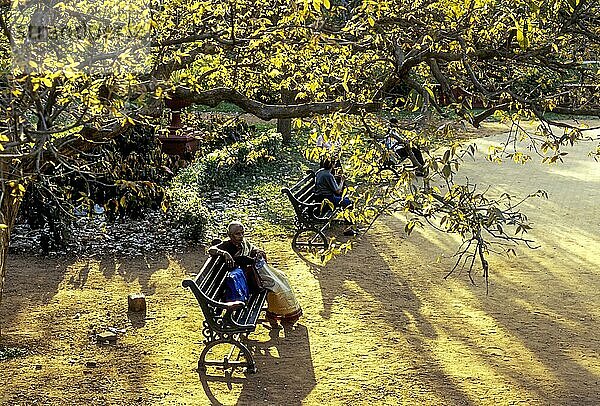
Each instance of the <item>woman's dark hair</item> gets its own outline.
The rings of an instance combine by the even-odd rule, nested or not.
[[[398,122],[397,118],[393,117],[389,120],[391,124],[398,124]]]

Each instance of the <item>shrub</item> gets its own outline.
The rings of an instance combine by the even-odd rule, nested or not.
[[[206,154],[212,151],[237,142],[245,141],[254,137],[257,129],[256,125],[251,125],[238,117],[219,114],[212,115],[200,114],[194,111],[184,113],[182,120],[189,128],[202,134],[202,141],[199,151],[202,154]]]
[[[74,216],[65,215],[65,212],[93,213],[96,204],[104,208],[107,220],[134,218],[141,218],[148,209],[157,209],[163,197],[163,187],[173,176],[164,169],[160,146],[151,127],[135,126],[108,142],[100,144],[86,153],[87,165],[80,173],[71,171],[68,166],[48,165],[39,181],[31,184],[26,191],[19,215],[19,223],[28,224],[31,229],[40,231],[40,246],[46,255],[50,248],[58,248],[64,246],[73,224]],[[45,177],[59,179],[51,185],[44,182]],[[90,177],[87,172],[97,173],[94,177]]]
[[[174,182],[191,184],[200,191],[206,191],[218,186],[223,186],[236,175],[247,172],[249,168],[257,167],[273,159],[281,151],[282,143],[282,137],[280,133],[269,131],[252,139],[236,143],[214,151],[196,161],[178,174]]]
[[[169,203],[169,207],[168,212],[169,218],[174,225],[181,228],[183,236],[189,240],[200,240],[206,235],[206,228],[211,218],[210,212],[205,205],[204,201],[197,191],[189,189],[185,184],[180,184],[168,190],[166,197]]]
[[[168,215],[173,224],[182,228],[185,237],[189,239],[199,239],[203,238],[211,217],[202,196],[216,187],[225,185],[239,174],[247,173],[248,169],[255,168],[273,159],[282,149],[282,136],[278,133],[270,131],[248,140],[239,142],[215,151],[199,159],[183,170],[173,179],[166,193],[168,201]]]

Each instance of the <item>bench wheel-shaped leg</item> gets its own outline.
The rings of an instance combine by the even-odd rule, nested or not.
[[[380,182],[384,182],[389,181],[394,179],[398,179],[403,170],[403,165],[395,165],[391,164],[383,166],[379,169],[377,174]]]
[[[232,372],[238,368],[246,368],[247,373],[256,373],[256,366],[251,353],[247,347],[239,341],[231,339],[221,339],[207,343],[201,354],[198,364],[198,371],[205,373],[209,366],[220,368],[226,371],[231,368]]]
[[[327,249],[329,245],[329,241],[323,232],[315,228],[305,228],[297,231],[293,238],[292,243],[292,247],[295,249],[314,251],[321,249]]]

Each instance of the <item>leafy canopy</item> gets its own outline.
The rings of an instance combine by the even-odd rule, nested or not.
[[[484,255],[489,249],[487,234],[510,242],[522,238],[507,234],[507,224],[514,224],[518,233],[528,230],[526,220],[506,196],[490,200],[473,185],[454,183],[462,157],[471,152],[452,142],[451,127],[431,128],[428,123],[433,114],[460,118],[476,127],[489,116],[516,121],[535,117],[541,121],[536,132],[512,134],[535,144],[548,161],[559,161],[564,146],[582,138],[583,130],[549,119],[548,113],[598,115],[600,4],[595,0],[410,0],[398,0],[188,1],[135,1],[43,0],[2,2],[0,18],[0,80],[2,215],[1,221],[9,230],[14,220],[8,209],[17,205],[27,182],[39,182],[53,195],[60,195],[54,180],[72,173],[93,181],[97,167],[77,159],[95,144],[113,138],[135,123],[161,128],[166,125],[165,99],[210,106],[227,101],[263,119],[295,118],[296,128],[316,125],[329,141],[339,141],[351,176],[356,180],[357,210],[345,215],[368,221],[385,212],[402,210],[418,216],[407,225],[407,232],[424,219],[446,231],[460,233],[465,239],[465,256],[479,256],[487,273]],[[428,158],[426,187],[418,190],[413,186],[414,173],[406,170],[399,175],[382,179],[377,168],[387,155],[380,142],[387,123],[381,117],[409,113],[401,131],[414,145],[445,144],[447,149]],[[525,148],[509,157],[524,162],[531,158]],[[502,159],[504,152],[500,148],[492,159]],[[481,106],[476,114],[470,107]]]

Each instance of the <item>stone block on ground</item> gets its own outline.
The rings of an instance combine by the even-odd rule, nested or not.
[[[128,297],[128,311],[133,312],[145,312],[147,307],[146,308],[146,303],[145,296],[142,294],[130,294]]]
[[[115,342],[117,339],[117,334],[109,331],[105,331],[96,335],[96,338],[98,342],[107,342],[105,341],[111,342]]]

